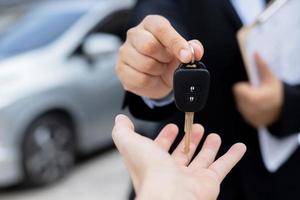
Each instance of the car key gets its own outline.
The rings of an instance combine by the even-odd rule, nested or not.
[[[194,117],[194,113],[202,110],[206,103],[208,95],[210,82],[210,74],[203,63],[198,61],[194,61],[194,58],[191,63],[187,64],[181,64],[175,72],[173,80],[174,90],[175,103],[177,107],[180,111],[185,112],[185,117],[184,130],[185,134],[184,138],[185,142],[184,153],[187,154],[189,153],[190,141],[190,137],[192,130],[193,123]]]

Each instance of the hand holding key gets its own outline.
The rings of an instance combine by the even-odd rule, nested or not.
[[[155,15],[149,15],[139,25],[133,28],[128,31],[126,41],[120,49],[116,70],[119,78],[122,84],[125,89],[138,95],[154,99],[159,99],[168,95],[173,90],[173,76],[174,72],[180,63],[187,63],[191,62],[193,56],[189,46],[191,45],[195,51],[195,59],[200,60],[204,51],[200,42],[196,40],[186,41],[172,26],[168,20],[161,16]]]

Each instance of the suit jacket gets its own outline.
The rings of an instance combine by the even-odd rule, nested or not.
[[[206,51],[202,60],[206,65],[211,74],[211,82],[210,91],[206,107],[200,112],[195,114],[195,122],[202,124],[208,133],[215,132],[221,135],[223,142],[223,147],[222,152],[235,142],[240,141],[244,142],[248,147],[248,151],[245,157],[239,166],[225,182],[222,187],[220,199],[249,199],[253,200],[268,199],[294,199],[297,192],[295,184],[297,179],[300,180],[300,173],[296,171],[300,168],[300,155],[298,151],[274,174],[270,174],[265,168],[260,154],[256,130],[247,124],[237,110],[231,87],[237,82],[247,80],[246,71],[240,53],[236,38],[236,34],[238,30],[242,25],[241,21],[229,0],[139,0],[136,6],[132,21],[132,25],[137,25],[147,14],[158,14],[168,18],[175,28],[187,39],[199,39],[203,44]],[[284,137],[295,133],[300,132],[300,85],[292,86],[284,83],[284,103],[281,114],[277,122],[268,128],[272,134],[278,137]],[[178,124],[179,124],[182,131],[183,113],[178,112],[174,103],[167,106],[150,109],[143,101],[140,97],[127,91],[125,98],[124,106],[128,106],[132,114],[137,117],[143,119],[157,121],[165,120],[170,118]],[[288,176],[293,172],[299,174],[297,177],[293,176]],[[272,191],[276,188],[281,188],[280,190]],[[286,184],[281,184],[283,180]]]

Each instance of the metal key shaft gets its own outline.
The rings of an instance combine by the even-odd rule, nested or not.
[[[187,154],[189,153],[190,149],[190,140],[192,132],[192,128],[194,119],[194,112],[186,112],[185,115],[184,132],[185,132],[184,141],[185,141],[184,144],[185,144],[184,147],[184,153]]]

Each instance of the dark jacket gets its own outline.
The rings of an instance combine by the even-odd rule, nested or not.
[[[132,25],[137,25],[147,14],[158,14],[167,17],[175,28],[187,39],[199,39],[203,44],[206,51],[202,60],[206,65],[211,74],[211,86],[207,104],[204,110],[195,114],[195,122],[200,123],[205,127],[207,133],[215,132],[221,135],[223,142],[223,147],[222,152],[235,142],[240,141],[246,143],[248,150],[246,156],[240,164],[227,179],[224,183],[221,192],[220,199],[233,200],[247,199],[252,200],[273,199],[297,199],[296,183],[300,180],[300,155],[298,151],[274,174],[270,174],[263,165],[258,143],[257,131],[246,123],[240,114],[237,110],[232,91],[232,87],[236,82],[248,80],[240,53],[236,38],[236,34],[238,30],[243,25],[229,0],[140,0],[135,9]],[[285,137],[295,133],[300,132],[300,85],[296,86],[284,84],[284,103],[282,112],[278,121],[268,128],[272,134],[278,137]],[[143,119],[157,121],[167,119],[171,117],[179,124],[182,131],[183,114],[178,111],[174,104],[162,107],[149,108],[140,97],[128,92],[125,98],[124,105],[129,107],[132,114],[137,117]]]

